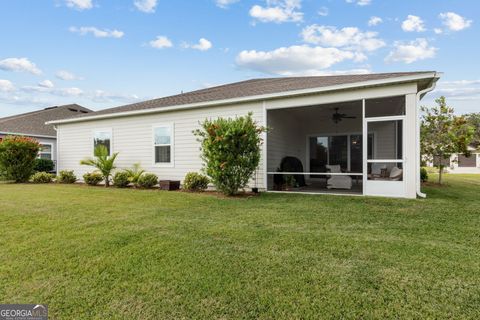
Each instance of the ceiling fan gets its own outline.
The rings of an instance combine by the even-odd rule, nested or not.
[[[343,120],[341,119],[355,119],[358,117],[354,116],[347,116],[347,114],[341,113],[339,113],[339,107],[335,108],[335,113],[332,114],[332,120],[335,124],[339,124],[337,123]]]

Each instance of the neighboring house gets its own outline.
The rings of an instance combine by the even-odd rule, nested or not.
[[[39,157],[56,161],[57,148],[56,143],[56,132],[53,125],[46,124],[46,122],[59,119],[65,119],[91,112],[91,110],[75,104],[59,106],[51,107],[36,111],[2,118],[0,118],[0,140],[7,135],[15,135],[31,137],[36,139],[41,145],[41,150],[39,154]]]
[[[434,72],[399,73],[258,79],[229,84],[99,111],[69,119],[48,122],[57,126],[58,156],[58,169],[74,170],[78,177],[93,169],[79,164],[81,159],[92,156],[96,145],[103,144],[112,152],[120,152],[116,162],[119,168],[127,168],[138,162],[147,171],[155,173],[162,179],[182,180],[187,172],[201,170],[200,145],[191,130],[199,128],[199,122],[209,118],[242,116],[250,112],[258,123],[272,128],[263,137],[262,158],[254,179],[250,184],[264,190],[278,190],[278,178],[293,173],[278,170],[284,158],[293,159],[300,170],[295,177],[303,176],[302,185],[288,190],[317,193],[328,192],[414,198],[420,193],[419,101],[427,92],[432,90],[441,74]]]
[[[450,160],[450,164],[447,172],[454,173],[480,173],[480,151],[472,147],[469,147],[469,150],[472,154],[468,157],[462,154],[455,154],[451,156]]]

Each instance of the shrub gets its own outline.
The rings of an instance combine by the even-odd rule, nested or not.
[[[205,120],[201,125],[201,129],[193,132],[198,137],[201,144],[202,155],[201,156],[205,163],[204,171],[210,177],[212,182],[218,190],[228,195],[232,195],[238,192],[239,189],[244,188],[252,177],[259,163],[260,157],[260,149],[262,142],[260,135],[267,130],[266,128],[259,126],[253,121],[251,112],[246,116],[233,119],[225,119],[221,118],[214,120]]]
[[[158,178],[155,174],[149,173],[143,173],[138,180],[138,186],[142,188],[151,188],[157,184],[158,182]]]
[[[142,169],[141,168],[139,163],[135,163],[132,168],[133,169],[125,169],[125,171],[128,175],[128,179],[136,188],[138,185],[138,180],[140,177],[145,171]]]
[[[124,171],[120,172],[116,172],[113,178],[113,182],[114,186],[121,188],[124,188],[128,186],[130,182],[129,177],[130,179],[130,176],[128,172]]]
[[[97,172],[94,172],[90,173],[83,174],[84,182],[89,185],[94,186],[98,185],[103,179],[103,177],[101,173]]]
[[[426,168],[422,167],[420,170],[420,178],[422,182],[424,182],[428,181],[428,173]]]
[[[60,183],[68,184],[75,183],[77,179],[74,173],[74,171],[65,170],[61,170],[63,171],[60,171],[57,177],[57,182]]]
[[[95,158],[87,158],[79,162],[82,165],[86,165],[95,167],[101,174],[105,183],[105,187],[109,187],[110,183],[110,179],[112,171],[116,168],[115,165],[115,160],[119,153],[115,153],[110,156],[107,148],[103,145],[100,145],[95,148],[94,152]]]
[[[48,159],[37,158],[36,160],[35,158],[34,171],[37,172],[50,172],[54,170],[54,163],[52,160]]]
[[[36,172],[31,178],[33,183],[51,183],[53,178],[51,174],[46,172]]]
[[[6,136],[0,143],[0,171],[2,174],[4,179],[8,180],[12,180],[16,182],[27,182],[33,173],[34,170],[35,160],[39,151],[40,147],[39,143],[35,140],[31,138],[19,136]]]
[[[207,189],[208,188],[209,178],[201,174],[194,172],[190,172],[186,174],[184,181],[183,187],[185,190],[192,191],[202,191]]]

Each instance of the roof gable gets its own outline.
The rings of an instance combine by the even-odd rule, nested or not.
[[[36,136],[50,136],[55,137],[56,133],[52,125],[46,125],[45,122],[61,119],[65,119],[92,112],[93,111],[89,109],[76,104],[72,104],[68,105],[51,107],[35,111],[3,118],[0,118],[0,133],[12,133]]]

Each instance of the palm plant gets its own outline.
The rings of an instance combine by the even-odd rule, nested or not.
[[[103,145],[100,145],[95,148],[94,156],[96,157],[92,158],[88,158],[81,161],[80,162],[81,165],[86,165],[94,167],[101,173],[103,178],[105,182],[105,187],[109,187],[110,183],[110,178],[112,174],[112,171],[116,168],[115,164],[115,160],[119,153],[114,153],[110,156],[107,148]]]
[[[141,163],[135,163],[132,169],[125,169],[124,171],[128,174],[129,178],[128,177],[129,182],[133,184],[136,188],[138,185],[138,181],[140,177],[145,171],[146,170],[141,169],[140,164]]]

